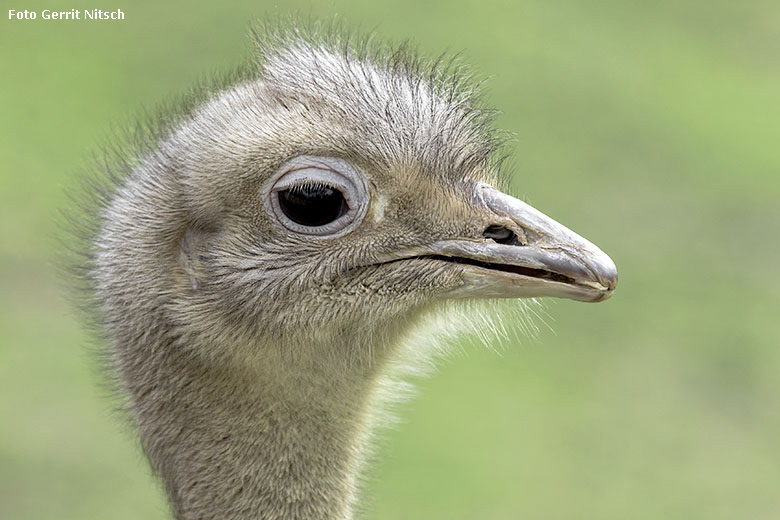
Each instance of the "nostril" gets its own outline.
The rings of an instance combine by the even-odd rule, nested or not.
[[[517,236],[513,231],[503,226],[497,225],[489,225],[483,232],[483,236],[496,242],[496,243],[510,245],[522,245]]]

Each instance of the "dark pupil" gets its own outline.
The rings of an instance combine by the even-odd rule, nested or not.
[[[342,193],[338,190],[325,185],[295,186],[278,192],[280,208],[289,219],[298,224],[311,227],[322,226],[334,221],[345,214],[350,210]]]

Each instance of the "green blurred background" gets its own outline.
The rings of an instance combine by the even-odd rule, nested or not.
[[[376,519],[780,519],[780,38],[780,4],[776,1],[453,1],[434,3],[406,0],[387,2],[190,2],[177,5],[113,0],[93,5],[62,3],[62,8],[123,9],[124,22],[8,21],[7,9],[57,9],[56,2],[7,3],[0,12],[0,158],[0,519],[167,519],[166,503],[131,433],[119,424],[85,344],[87,339],[58,286],[55,262],[56,214],[92,156],[112,131],[132,123],[134,114],[180,93],[207,74],[242,63],[249,53],[248,21],[292,13],[338,19],[397,41],[411,37],[426,55],[458,50],[488,82],[486,101],[504,111],[497,124],[515,133],[514,192],[597,243],[614,257],[622,278],[615,298],[597,306],[555,300],[545,305],[551,327],[498,353],[467,344],[430,379],[420,382],[420,396],[404,407],[404,424],[384,434],[378,461],[368,478],[365,517]]]

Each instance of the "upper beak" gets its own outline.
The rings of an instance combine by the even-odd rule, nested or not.
[[[432,256],[458,263],[462,269],[463,284],[450,295],[458,297],[485,298],[561,297],[588,302],[598,302],[609,298],[614,292],[618,278],[616,266],[610,257],[593,244],[529,205],[486,184],[477,184],[476,200],[492,213],[506,234],[515,236],[500,243],[493,239],[475,240],[452,239],[436,242],[424,247],[424,252],[418,249],[418,255]]]

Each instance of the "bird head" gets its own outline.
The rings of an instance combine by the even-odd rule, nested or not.
[[[523,298],[549,296],[594,302],[610,297],[618,276],[612,260],[597,247],[534,208],[500,190],[498,139],[491,126],[491,112],[479,108],[476,92],[457,67],[443,64],[427,66],[404,53],[358,52],[304,39],[265,50],[258,76],[211,96],[140,161],[111,204],[98,262],[98,276],[107,286],[150,266],[140,255],[158,255],[160,270],[132,291],[121,289],[130,306],[154,297],[166,320],[187,333],[223,344],[226,334],[245,342],[257,337],[276,341],[319,342],[395,328],[422,309],[446,300],[469,298]]]

